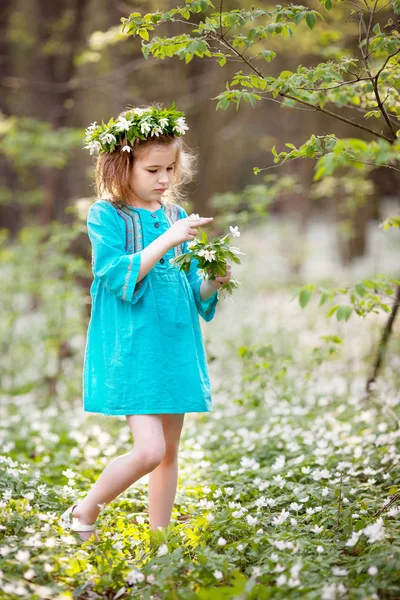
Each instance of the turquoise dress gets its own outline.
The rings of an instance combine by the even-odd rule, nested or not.
[[[198,261],[192,260],[188,274],[169,264],[170,259],[187,250],[187,241],[171,249],[158,261],[141,281],[137,282],[141,259],[141,250],[165,232],[175,220],[186,217],[187,213],[179,205],[163,206],[153,212],[146,209],[129,207],[117,208],[107,200],[97,200],[89,209],[87,221],[88,233],[92,247],[92,267],[94,278],[90,290],[92,301],[91,315],[88,327],[83,370],[83,411],[113,415],[208,412],[213,409],[207,361],[199,319],[199,315],[206,321],[210,321],[214,316],[219,297],[217,291],[205,301],[200,299],[200,286],[203,280],[198,270]]]

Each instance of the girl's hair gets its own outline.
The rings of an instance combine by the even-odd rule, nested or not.
[[[122,139],[120,145],[111,153],[102,153],[98,156],[95,169],[95,182],[96,192],[99,198],[107,197],[115,206],[120,207],[130,203],[133,192],[131,185],[131,177],[135,158],[143,151],[154,145],[160,145],[165,146],[174,144],[177,148],[177,158],[172,185],[164,194],[162,200],[164,204],[183,201],[185,197],[182,187],[192,180],[196,172],[197,155],[185,143],[180,136],[169,134],[149,138],[145,140],[135,139],[131,152],[122,151],[122,145],[130,145],[126,138]],[[128,108],[117,116],[124,117],[135,108]],[[147,111],[152,106],[139,107]],[[153,104],[158,109],[163,108],[158,104]]]

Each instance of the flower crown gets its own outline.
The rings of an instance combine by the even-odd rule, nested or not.
[[[91,155],[95,153],[113,152],[116,148],[123,140],[129,142],[122,146],[122,151],[131,152],[135,139],[145,140],[153,136],[157,137],[161,134],[168,135],[180,136],[185,134],[185,130],[189,129],[185,122],[185,117],[183,112],[177,111],[174,102],[170,108],[159,109],[152,107],[144,109],[136,108],[126,112],[124,116],[119,116],[115,121],[112,117],[106,125],[102,120],[102,125],[97,125],[96,121],[89,126],[85,131],[85,149],[89,149]]]

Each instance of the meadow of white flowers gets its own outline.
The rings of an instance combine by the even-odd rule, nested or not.
[[[116,598],[248,599],[279,598],[393,600],[400,597],[399,484],[400,391],[399,322],[383,370],[372,397],[363,400],[365,380],[385,317],[376,314],[363,320],[353,317],[346,323],[326,318],[327,309],[312,303],[304,310],[292,299],[294,288],[305,282],[331,279],[350,282],[378,271],[392,272],[399,263],[400,245],[395,236],[371,228],[370,254],[348,269],[342,269],[335,258],[332,232],[319,223],[311,224],[306,239],[292,225],[273,222],[242,234],[239,246],[246,254],[240,266],[233,266],[233,274],[243,283],[230,299],[221,300],[214,321],[202,324],[208,354],[214,406],[212,413],[187,414],[181,441],[179,483],[173,515],[169,530],[150,535],[147,516],[147,476],[139,481],[103,510],[99,518],[100,544],[83,543],[57,526],[59,514],[74,500],[78,500],[110,460],[132,448],[132,437],[123,417],[105,417],[83,413],[79,397],[68,379],[79,376],[85,332],[74,322],[74,341],[78,355],[71,359],[57,387],[57,399],[45,407],[34,388],[11,396],[3,390],[1,398],[0,451],[0,598]],[[326,352],[331,334],[344,339],[333,354]],[[301,253],[304,265],[294,273],[291,266],[297,253]],[[20,367],[22,380],[35,367],[27,361]],[[69,308],[72,316],[79,302]]]

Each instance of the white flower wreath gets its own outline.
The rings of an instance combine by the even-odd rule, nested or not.
[[[182,136],[188,128],[185,121],[185,116],[183,112],[177,110],[173,102],[170,108],[159,109],[152,107],[145,109],[136,108],[115,119],[111,118],[107,124],[103,123],[98,126],[96,121],[85,129],[85,149],[89,149],[91,155],[106,152],[110,153],[115,151],[119,145],[122,152],[131,152],[136,139],[145,140],[154,136],[165,135]]]

